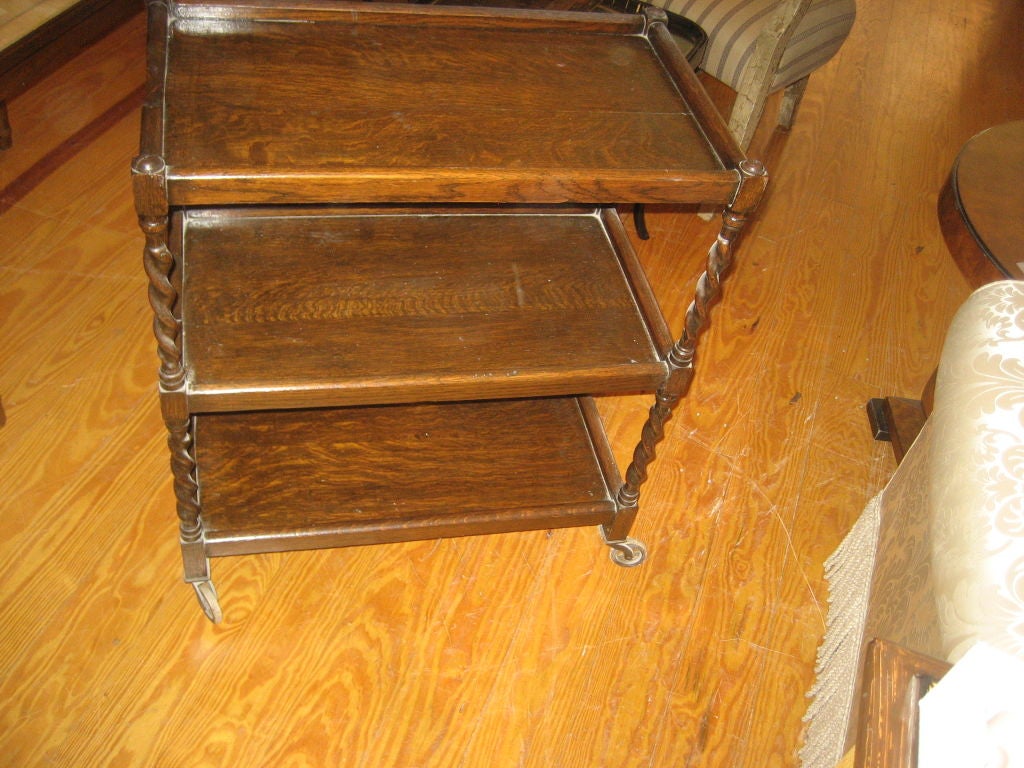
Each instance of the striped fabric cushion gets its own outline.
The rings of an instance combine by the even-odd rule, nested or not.
[[[733,88],[738,86],[746,62],[753,51],[758,35],[777,7],[779,0],[652,0],[652,4],[683,16],[699,24],[708,34],[707,54],[702,69]],[[781,64],[772,86],[773,91],[783,88],[803,78],[825,63],[836,53],[851,29],[855,15],[855,0],[813,0],[808,10],[797,26],[782,58]]]

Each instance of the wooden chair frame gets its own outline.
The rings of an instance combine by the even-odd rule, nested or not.
[[[784,53],[794,31],[808,10],[812,0],[782,0],[757,40],[754,51],[744,70],[728,125],[738,143],[745,149],[749,146],[764,110],[765,104]],[[790,127],[807,82],[806,77],[786,88],[779,114],[778,124],[786,128]]]

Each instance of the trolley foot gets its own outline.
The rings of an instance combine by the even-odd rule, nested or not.
[[[647,551],[645,545],[640,541],[631,537],[616,541],[609,541],[605,535],[603,527],[599,528],[603,540],[610,548],[609,555],[612,561],[621,567],[636,567],[645,561],[647,557]]]
[[[219,599],[215,587],[211,581],[192,582],[192,584],[201,607],[204,613],[210,621],[216,624],[221,622],[223,618],[222,610],[219,604]]]

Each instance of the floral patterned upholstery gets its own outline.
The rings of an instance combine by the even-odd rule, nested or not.
[[[956,661],[980,638],[1024,659],[1024,283],[1008,281],[986,285],[970,297],[955,318],[945,344],[936,382],[936,406],[931,452],[932,565],[940,632],[947,661]]]
[[[842,544],[825,564],[830,591],[827,627],[819,651],[801,758],[803,768],[833,768],[853,740],[860,675],[867,642],[881,637],[922,653],[955,662],[980,639],[1024,659],[1024,282],[1004,281],[982,286],[961,306],[948,331],[937,375],[934,411],[885,489],[871,501]]]

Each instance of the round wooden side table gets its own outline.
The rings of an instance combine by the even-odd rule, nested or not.
[[[980,133],[967,142],[958,155],[938,202],[939,220],[948,247],[958,267],[974,288],[1002,278],[1024,279],[1024,121],[1016,121],[994,127]]]
[[[973,289],[1001,279],[1024,279],[1024,120],[993,127],[978,134],[968,141],[959,153],[939,197],[938,208],[939,221],[947,246],[959,269]],[[891,442],[898,463],[917,436],[931,410],[935,383],[934,373],[926,385],[920,400],[900,397],[872,398],[866,406],[874,438]]]

